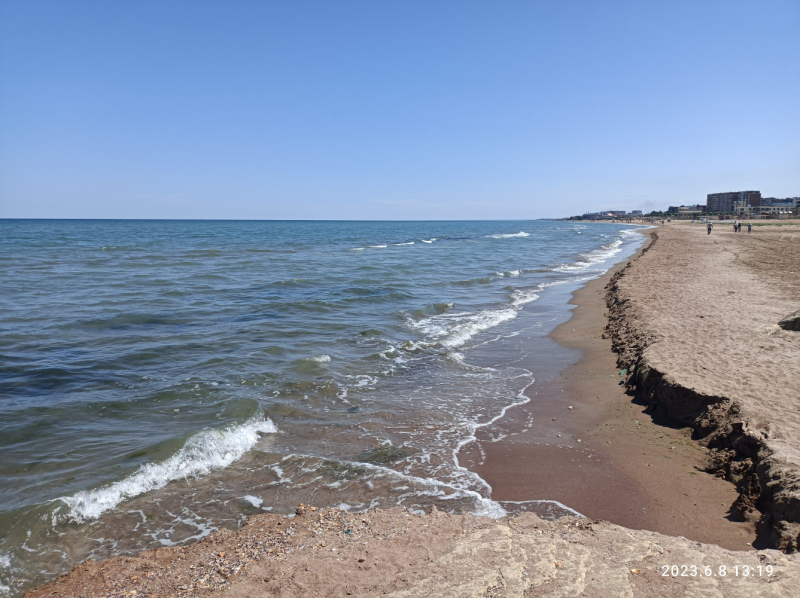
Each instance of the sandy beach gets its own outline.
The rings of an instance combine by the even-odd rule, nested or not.
[[[582,359],[555,378],[529,387],[530,403],[509,411],[506,418],[480,433],[476,444],[465,451],[465,461],[492,486],[495,501],[557,500],[592,518],[605,520],[634,529],[644,529],[744,551],[755,541],[755,525],[731,514],[731,506],[738,496],[734,486],[707,471],[707,451],[691,439],[692,429],[650,416],[641,402],[633,400],[619,373],[610,335],[606,334],[606,288],[613,275],[627,266],[622,264],[577,291],[572,302],[577,306],[571,318],[551,335],[559,344],[581,351]],[[502,441],[491,441],[502,434]]]
[[[783,331],[775,323],[798,308],[800,276],[792,271],[800,258],[800,226],[758,225],[750,236],[719,224],[711,236],[698,224],[679,222],[660,227],[637,257],[576,292],[574,316],[551,335],[562,345],[580,350],[584,357],[557,378],[529,389],[531,402],[512,411],[491,430],[485,430],[468,453],[469,464],[492,486],[495,500],[556,499],[591,517],[740,550],[777,546],[796,551],[796,446],[800,391],[796,333]],[[760,458],[773,481],[760,478],[754,458],[760,449],[744,449],[741,439],[730,439],[732,428],[758,431],[764,451]],[[668,392],[653,387],[653,371],[668,375]],[[699,395],[687,404],[673,399],[676,387]],[[772,494],[778,495],[777,515]]]
[[[254,515],[239,532],[219,532],[192,546],[141,552],[138,556],[86,563],[65,577],[29,592],[28,596],[219,595],[328,596],[795,596],[800,574],[797,533],[800,528],[800,373],[797,363],[799,333],[782,329],[776,323],[799,308],[800,226],[759,226],[749,235],[718,226],[710,236],[702,226],[676,222],[653,230],[650,242],[634,257],[575,293],[573,317],[551,335],[561,346],[581,351],[583,358],[556,377],[529,386],[530,403],[511,410],[461,452],[461,464],[476,470],[491,486],[496,501],[557,500],[586,516],[547,522],[530,513],[498,520],[437,512],[422,516],[400,509],[356,513],[300,506],[295,518]],[[671,575],[670,566],[709,567],[713,575]]]
[[[655,247],[614,277],[607,297],[610,313],[609,332],[618,355],[618,367],[629,369],[627,383],[639,401],[657,418],[663,416],[690,427],[694,438],[710,450],[708,471],[735,484],[739,496],[730,509],[734,515],[757,523],[758,544],[797,552],[800,527],[800,488],[798,470],[800,459],[800,370],[798,366],[798,333],[778,327],[777,323],[798,310],[800,293],[800,227],[778,225],[756,226],[752,234],[732,232],[732,227],[718,225],[710,236],[699,225],[677,223],[658,229]]]

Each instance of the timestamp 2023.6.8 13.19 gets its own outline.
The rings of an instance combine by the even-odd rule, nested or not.
[[[722,565],[717,566],[705,565],[664,565],[660,567],[661,576],[666,577],[771,577],[774,573],[774,569],[772,565],[760,566],[737,565],[729,567]]]

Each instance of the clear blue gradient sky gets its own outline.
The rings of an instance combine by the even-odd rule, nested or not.
[[[459,219],[559,217],[595,209],[663,209],[669,204],[704,202],[706,193],[755,188],[767,196],[800,195],[800,1],[451,1],[277,1],[0,1],[0,217],[343,219]]]

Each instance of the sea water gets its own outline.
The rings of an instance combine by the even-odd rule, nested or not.
[[[522,392],[535,382],[536,345],[512,359],[499,357],[516,337],[539,338],[568,316],[568,293],[634,252],[644,238],[632,226],[559,221],[416,222],[92,221],[0,220],[0,593],[15,595],[72,567],[81,560],[194,541],[221,527],[236,528],[247,516],[262,512],[291,514],[299,502],[355,510],[398,505],[421,511],[435,504],[439,509],[502,517],[507,510],[491,499],[491,487],[459,464],[457,451],[509,407],[529,400]],[[545,514],[569,509],[553,503]]]

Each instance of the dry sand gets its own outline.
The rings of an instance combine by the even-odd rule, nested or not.
[[[618,366],[632,369],[627,383],[655,416],[664,415],[691,427],[696,438],[711,449],[711,470],[736,484],[739,495],[732,512],[757,523],[760,545],[774,545],[787,551],[797,551],[800,524],[800,333],[781,330],[776,323],[800,307],[800,225],[756,226],[753,233],[733,233],[732,226],[718,225],[710,236],[702,225],[676,223],[659,228],[655,245],[612,279],[609,295],[610,318],[609,331],[619,355]]]

